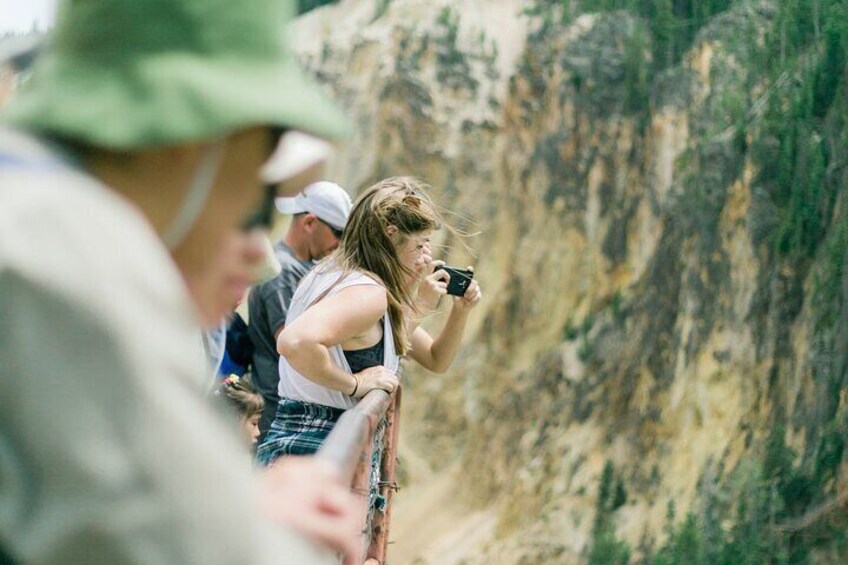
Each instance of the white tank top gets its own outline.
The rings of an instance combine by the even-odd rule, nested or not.
[[[340,281],[341,272],[328,264],[316,266],[301,282],[292,299],[286,319],[286,327],[295,320],[319,299],[324,299],[352,286],[363,285],[383,286],[370,277],[355,271],[348,274]],[[292,367],[284,356],[280,356],[279,363],[280,378],[278,388],[279,397],[346,409],[354,407],[358,401],[340,391],[331,389],[318,384],[302,375]],[[400,360],[396,352],[390,319],[388,311],[384,317],[384,356],[383,365],[393,372],[397,372]],[[352,373],[340,344],[329,347],[329,352],[333,363],[347,372]]]

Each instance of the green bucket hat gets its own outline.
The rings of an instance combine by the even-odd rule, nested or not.
[[[52,38],[29,79],[3,113],[3,121],[12,125],[115,149],[134,149],[221,137],[244,128],[265,125],[301,130],[323,137],[336,138],[347,134],[347,122],[340,111],[299,68],[286,42],[286,26],[295,14],[290,0],[67,0],[61,5]]]

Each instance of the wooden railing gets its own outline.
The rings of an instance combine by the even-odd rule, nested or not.
[[[339,468],[345,480],[350,482],[353,492],[362,497],[367,507],[368,515],[363,533],[363,546],[367,547],[365,564],[370,565],[384,565],[386,561],[392,495],[397,489],[395,474],[401,391],[400,387],[392,395],[380,390],[371,391],[353,408],[344,413],[316,455],[330,461]]]

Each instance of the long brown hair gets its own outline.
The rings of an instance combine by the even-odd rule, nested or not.
[[[362,271],[373,276],[381,282],[387,290],[388,312],[392,321],[395,346],[398,354],[403,355],[409,350],[411,336],[407,336],[405,308],[411,312],[417,311],[412,289],[406,288],[406,278],[415,275],[402,265],[396,245],[389,236],[388,227],[393,224],[401,235],[400,244],[409,235],[440,228],[444,223],[440,213],[426,192],[430,187],[413,177],[391,177],[374,184],[363,192],[355,202],[339,246],[327,262],[346,274],[355,270]]]
[[[238,376],[233,374],[225,378],[218,384],[214,394],[223,397],[229,405],[236,409],[240,417],[246,419],[256,414],[261,413],[264,407],[264,399],[255,389],[247,378]]]

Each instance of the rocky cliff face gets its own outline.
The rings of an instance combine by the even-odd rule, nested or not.
[[[413,174],[427,180],[463,230],[482,233],[469,240],[477,259],[452,240],[450,262],[475,265],[486,295],[459,360],[446,377],[411,374],[405,423],[417,447],[436,464],[460,458],[466,471],[457,491],[476,504],[495,505],[499,527],[480,563],[547,563],[597,559],[603,541],[630,545],[632,559],[651,557],[689,512],[699,525],[704,542],[741,539],[737,525],[756,520],[790,551],[807,541],[821,560],[846,550],[831,534],[844,526],[844,512],[834,512],[848,483],[846,378],[848,325],[848,281],[844,272],[848,227],[843,201],[846,184],[846,74],[819,107],[815,131],[788,134],[774,125],[811,67],[824,56],[813,47],[794,66],[769,81],[761,68],[778,13],[768,2],[743,2],[708,21],[681,59],[658,73],[652,62],[649,23],[624,11],[568,15],[568,3],[393,0],[348,0],[301,17],[295,38],[301,58],[353,116],[357,134],[344,148],[330,175],[355,190],[388,175]],[[786,192],[785,176],[791,173],[802,190]]]

